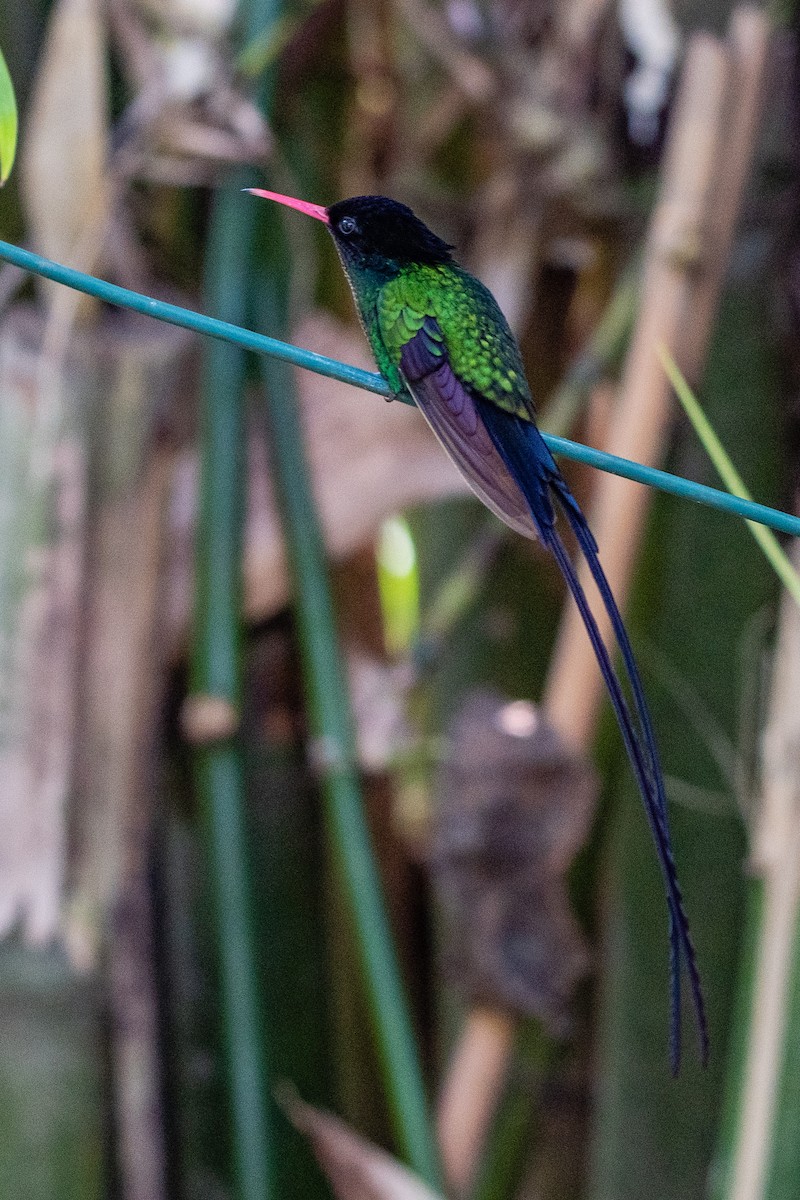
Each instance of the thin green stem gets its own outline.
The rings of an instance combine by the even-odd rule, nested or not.
[[[159,300],[80,272],[10,243],[0,241],[0,258],[31,272],[97,298],[104,302],[149,316],[232,344],[251,351],[276,358],[389,398],[391,394],[389,386],[380,375],[351,366],[244,328],[229,321],[209,317],[201,313]],[[246,222],[245,210],[248,203],[237,190],[231,190],[231,202],[235,209],[232,223],[238,225]]]
[[[230,323],[120,287],[45,258],[5,241],[0,241],[0,258],[21,268],[102,300],[194,331],[305,369],[391,399],[391,390],[383,377],[325,356]],[[800,538],[800,517],[709,487],[654,468],[545,432],[544,437],[553,453],[647,486],[752,521]],[[240,222],[241,214],[237,210],[235,221]],[[409,403],[400,395],[397,400]]]
[[[732,494],[748,501],[752,498],[742,479],[680,370],[664,345],[658,347],[659,355],[667,376],[707,453],[723,482]],[[759,524],[748,519],[747,524],[761,550],[796,603],[800,608],[800,577],[772,532]]]
[[[48,260],[12,244],[0,241],[0,259],[120,307],[126,308],[315,372],[391,399],[390,387],[380,375],[360,369],[238,326],[125,289]],[[544,439],[554,453],[697,503],[768,526],[780,532],[800,537],[800,518],[773,508],[554,435],[544,433]],[[237,209],[236,223],[242,219]]]
[[[603,452],[582,444],[572,442],[557,436],[544,434],[544,438],[553,453],[620,476],[678,497],[751,521],[766,525],[780,532],[800,537],[800,518],[762,504],[706,486],[676,475]]]

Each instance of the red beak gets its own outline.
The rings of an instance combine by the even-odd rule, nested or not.
[[[326,225],[330,223],[326,209],[322,206],[269,191],[255,188],[242,189],[255,196],[274,201],[301,212],[325,223]]]

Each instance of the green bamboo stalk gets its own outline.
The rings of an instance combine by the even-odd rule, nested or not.
[[[320,776],[336,871],[351,915],[375,1039],[397,1142],[412,1168],[433,1187],[440,1187],[440,1174],[415,1040],[363,808],[347,685],[340,653],[321,533],[313,499],[293,380],[286,365],[273,359],[261,359],[261,369],[266,395],[271,454],[295,590],[302,660],[313,741],[312,752]],[[285,309],[272,273],[257,282],[258,318],[272,328],[285,327]],[[281,240],[281,223],[271,214],[262,214],[275,245]]]
[[[239,744],[225,738],[195,751],[196,780],[204,803],[213,892],[218,925],[222,1007],[230,1092],[236,1188],[241,1200],[269,1200],[276,1190],[263,1012],[250,881],[244,762]],[[240,349],[224,343],[208,348],[203,393],[203,486],[198,538],[196,642],[193,676],[194,691],[229,706],[238,725],[243,688],[241,634],[242,586],[241,559],[246,477],[244,403],[246,358]],[[233,188],[224,188],[216,197],[208,249],[206,292],[214,309],[238,325],[244,320],[253,252],[255,213],[244,211]],[[243,36],[248,40],[274,27],[281,17],[282,0],[242,0]],[[265,109],[270,107],[275,79],[274,70],[262,78],[259,97]]]
[[[387,398],[391,396],[390,385],[378,374],[354,367],[225,321],[155,299],[82,273],[7,242],[0,241],[0,259],[114,305],[135,311],[312,371]],[[605,470],[658,490],[756,522],[793,536],[800,536],[800,518],[760,503],[755,503],[667,472],[631,461],[545,432],[543,437],[553,453],[601,470]],[[240,223],[244,220],[241,211],[237,206],[233,222]],[[397,401],[411,403],[401,396]]]
[[[197,534],[195,635],[191,679],[192,706],[210,704],[229,717],[211,744],[196,746],[193,755],[194,778],[202,810],[216,922],[223,1033],[231,1116],[234,1184],[238,1200],[268,1200],[274,1193],[265,1034],[259,990],[256,942],[250,890],[243,761],[232,735],[240,711],[242,686],[241,643],[241,555],[245,468],[244,388],[245,366],[243,351],[223,343],[211,344],[206,357],[202,393],[201,448],[201,501]],[[206,292],[214,307],[236,322],[243,318],[253,228],[251,216],[234,211],[234,192],[225,189],[215,202],[208,247]]]
[[[194,753],[194,779],[204,812],[216,926],[221,995],[222,1031],[228,1082],[235,1196],[241,1200],[267,1200],[276,1194],[273,1183],[272,1132],[269,1110],[269,1086],[265,1062],[265,1040],[256,967],[256,948],[247,869],[248,849],[244,818],[244,788],[242,762],[238,748],[230,744],[196,749]]]

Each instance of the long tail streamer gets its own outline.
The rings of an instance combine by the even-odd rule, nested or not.
[[[697,1025],[701,1061],[706,1065],[709,1047],[708,1025],[700,977],[678,880],[670,836],[663,777],[651,719],[627,632],[598,556],[597,545],[582,512],[561,475],[550,452],[536,427],[486,404],[480,412],[500,454],[526,498],[543,543],[553,553],[581,615],[611,700],[652,832],[665,885],[669,917],[671,1018],[670,1027],[670,1060],[673,1073],[678,1074],[681,1056],[681,960],[686,964]],[[615,635],[633,699],[637,721],[633,717],[578,574],[555,525],[554,498],[570,524],[596,584]]]

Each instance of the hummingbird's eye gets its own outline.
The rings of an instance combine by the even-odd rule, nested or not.
[[[341,234],[348,236],[356,232],[358,228],[356,220],[350,216],[345,216],[339,221],[338,228]]]

